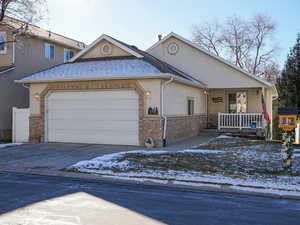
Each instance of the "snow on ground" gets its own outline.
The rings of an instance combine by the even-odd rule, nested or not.
[[[0,144],[0,148],[3,148],[17,146],[25,144],[23,143],[8,143],[6,144]]]
[[[221,135],[215,138],[220,139],[229,139],[234,138],[236,137],[225,135]]]
[[[205,183],[209,185],[232,185],[240,187],[269,188],[279,191],[281,190],[300,191],[300,161],[298,157],[299,153],[294,154],[295,158],[293,164],[295,176],[289,176],[283,172],[283,165],[281,155],[281,145],[277,144],[257,142],[250,140],[238,138],[227,140],[218,137],[210,141],[211,145],[201,146],[201,149],[189,149],[177,151],[139,150],[115,153],[106,155],[89,160],[78,162],[65,170],[88,173],[94,173],[106,176],[112,176],[124,179],[133,179],[140,182],[152,180],[157,180],[162,183],[167,183],[168,181],[180,183],[181,182],[188,183],[196,186]]]
[[[202,154],[200,153],[205,154],[215,154],[225,152],[222,150],[212,150],[196,149],[185,149],[187,150],[182,150],[177,152],[190,153],[198,153]]]

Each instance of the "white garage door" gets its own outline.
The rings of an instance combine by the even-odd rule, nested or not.
[[[51,93],[46,100],[46,140],[50,142],[61,142],[84,143],[107,144],[132,145],[139,145],[138,132],[139,115],[138,110],[138,96],[136,92],[131,90],[119,90],[117,91],[60,91]]]

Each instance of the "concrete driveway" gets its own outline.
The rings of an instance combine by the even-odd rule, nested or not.
[[[19,171],[47,171],[53,174],[64,168],[83,160],[87,160],[107,154],[124,151],[139,150],[143,149],[143,147],[133,146],[107,145],[85,144],[59,143],[43,143],[33,144],[29,143],[23,145],[12,147],[0,148],[0,170]],[[170,145],[162,149],[165,150],[172,151],[190,148],[201,143],[205,142],[209,139],[215,136],[215,134],[205,133],[200,136],[195,137]]]
[[[0,149],[0,170],[7,170],[5,169],[14,170],[22,170],[26,171],[33,170],[46,170],[57,171],[61,169],[71,165],[79,161],[94,158],[102,155],[116,152],[133,150],[137,149],[141,149],[141,147],[125,146],[102,145],[84,144],[56,143],[39,143],[37,144],[26,144],[18,146]]]

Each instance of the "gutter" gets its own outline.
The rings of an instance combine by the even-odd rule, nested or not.
[[[172,76],[171,79],[163,83],[161,86],[161,114],[164,120],[163,135],[163,147],[166,147],[166,136],[167,122],[167,118],[165,114],[164,113],[164,90],[167,85],[174,81],[174,79]]]
[[[0,72],[0,74],[2,74],[10,71],[15,69],[15,66],[14,66],[10,68],[9,68],[6,70]]]
[[[15,80],[16,83],[49,83],[66,82],[87,81],[95,81],[116,80],[128,80],[149,79],[161,79],[161,78],[165,79],[169,79],[173,78],[173,80],[186,85],[191,86],[198,88],[207,88],[204,85],[194,82],[181,78],[169,73],[162,73],[160,74],[153,75],[133,76],[116,76],[104,77],[106,76],[100,77],[95,77],[89,78],[91,77],[75,78],[71,78],[55,79],[35,80]]]
[[[28,34],[31,35],[33,37],[43,40],[58,44],[64,46],[71,48],[76,49],[80,51],[84,49],[85,48],[78,47],[80,46],[72,45],[61,41],[57,41],[59,40],[49,38],[34,34]]]
[[[272,101],[274,101],[280,98],[279,97],[278,91],[275,84],[273,84],[272,87],[273,91],[274,89],[275,94],[272,99]]]

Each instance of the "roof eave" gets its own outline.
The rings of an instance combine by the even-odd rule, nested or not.
[[[208,88],[198,83],[193,82],[188,80],[186,80],[175,75],[168,73],[159,73],[161,74],[149,75],[142,75],[122,76],[115,76],[105,77],[79,78],[71,78],[55,79],[35,80],[15,80],[16,83],[28,84],[37,83],[47,83],[68,82],[89,81],[95,81],[114,80],[119,80],[148,79],[167,79],[172,78],[176,81],[187,85],[192,86],[199,88]]]
[[[17,67],[14,66],[12,67],[7,69],[3,71],[0,71],[0,74],[2,74],[10,71],[15,69]]]

